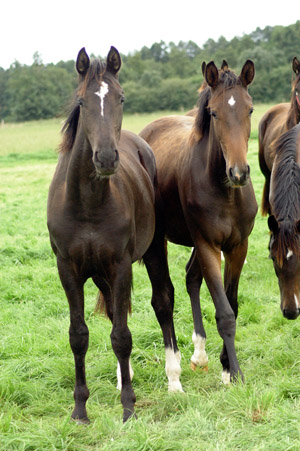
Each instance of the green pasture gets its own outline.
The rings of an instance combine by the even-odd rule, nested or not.
[[[123,424],[120,395],[116,388],[116,361],[110,342],[111,325],[106,318],[93,314],[97,290],[90,281],[86,285],[86,317],[90,332],[90,343],[86,361],[87,379],[90,392],[87,407],[91,425],[81,427],[69,420],[73,405],[74,363],[68,340],[69,314],[67,302],[57,274],[55,259],[50,248],[46,223],[47,192],[55,167],[60,139],[61,119],[47,121],[2,125],[0,129],[0,375],[0,450],[66,450],[71,451],[110,450],[169,450],[215,450],[300,450],[300,322],[284,320],[279,307],[279,291],[272,263],[268,258],[268,233],[266,221],[259,213],[250,239],[247,260],[242,273],[239,292],[239,316],[237,322],[236,347],[245,382],[225,387],[221,382],[221,366],[219,359],[222,344],[216,328],[213,304],[204,282],[201,292],[209,365],[208,373],[190,371],[190,358],[193,352],[191,337],[193,329],[191,309],[185,286],[185,266],[190,254],[190,249],[169,244],[170,273],[175,287],[175,327],[182,358],[182,383],[185,394],[168,394],[162,335],[150,303],[152,293],[144,266],[134,265],[133,313],[128,322],[133,336],[132,366],[135,372],[133,386],[137,397],[136,410],[138,417]],[[258,166],[257,124],[267,106],[258,104],[255,108],[249,150],[249,161],[258,204],[261,200],[263,179]],[[124,116],[123,128],[138,132],[149,122],[162,113]]]

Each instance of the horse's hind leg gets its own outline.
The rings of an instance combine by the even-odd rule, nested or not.
[[[123,260],[116,268],[116,274],[113,286],[113,326],[111,334],[111,341],[113,349],[120,365],[121,379],[121,400],[123,407],[123,421],[125,422],[130,416],[134,415],[134,406],[136,399],[131,383],[129,360],[132,348],[132,336],[127,324],[127,318],[130,306],[131,285],[132,277],[132,270],[130,258],[128,257]]]
[[[165,345],[166,363],[165,367],[168,380],[168,387],[169,391],[183,391],[180,380],[181,368],[180,363],[181,357],[178,349],[175,335],[173,319],[174,297],[174,289],[170,278],[163,234],[159,233],[157,228],[155,236],[150,247],[144,256],[143,260],[146,266],[152,286],[152,306],[154,310],[158,321],[162,330]]]
[[[237,247],[229,254],[225,254],[224,282],[226,295],[236,318],[237,318],[238,314],[238,286],[241,273],[244,262],[246,257],[248,245],[248,240],[246,239],[241,245]],[[223,368],[222,380],[227,385],[230,381],[230,365],[227,350],[224,343],[220,358]]]
[[[89,421],[87,416],[86,407],[86,402],[89,396],[89,391],[86,384],[85,367],[85,356],[88,348],[89,332],[84,319],[84,300],[83,287],[84,281],[81,281],[75,274],[73,270],[66,260],[58,257],[57,264],[60,278],[68,300],[70,309],[70,324],[69,333],[70,345],[73,352],[75,363],[75,388],[74,393],[75,407],[72,413],[72,418],[85,423]]]
[[[203,278],[201,269],[198,260],[196,250],[194,248],[189,261],[186,266],[186,286],[191,302],[194,326],[194,330],[192,338],[194,345],[194,353],[191,359],[191,367],[194,371],[197,366],[203,367],[204,370],[207,370],[208,358],[205,350],[206,336],[203,324],[202,317],[199,293]]]

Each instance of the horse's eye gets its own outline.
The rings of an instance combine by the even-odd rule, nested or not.
[[[217,115],[215,111],[211,111],[211,116],[215,118],[217,118]]]
[[[250,107],[249,115],[251,116],[254,110],[253,106],[251,109]]]
[[[83,99],[81,98],[79,98],[78,97],[77,102],[79,106],[83,106]]]
[[[123,94],[120,99],[120,103],[121,101],[122,105],[125,101],[125,97]]]

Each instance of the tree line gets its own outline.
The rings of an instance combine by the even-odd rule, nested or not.
[[[125,93],[125,112],[135,113],[162,110],[184,111],[193,107],[197,101],[197,91],[203,80],[201,67],[203,61],[209,62],[213,59],[219,67],[225,58],[230,67],[238,74],[247,58],[255,62],[256,74],[254,81],[249,90],[255,103],[276,103],[289,101],[291,96],[292,60],[294,56],[300,57],[300,20],[293,25],[258,28],[250,34],[228,40],[221,36],[218,40],[208,39],[201,49],[194,41],[167,44],[163,41],[126,55],[121,54],[123,64],[120,73],[120,81]],[[11,121],[22,121],[51,118],[64,115],[72,93],[77,85],[77,78],[74,60],[44,65],[37,51],[33,56],[32,66],[22,65],[16,61],[6,70],[0,67],[0,120]]]

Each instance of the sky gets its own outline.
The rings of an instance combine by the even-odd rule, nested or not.
[[[270,0],[255,0],[244,2],[240,0],[223,1],[168,0],[53,0],[46,2],[39,0],[9,0],[1,8],[0,45],[0,67],[6,69],[16,61],[22,64],[32,65],[33,54],[38,51],[44,64],[53,63],[60,61],[75,60],[80,49],[84,46],[88,54],[106,56],[112,44],[121,53],[126,54],[139,50],[144,46],[150,47],[154,43],[162,40],[166,42],[193,41],[200,47],[209,39],[218,40],[221,35],[229,40],[236,36],[241,37],[252,32],[258,27],[281,25],[285,26],[293,24],[300,19],[297,15],[299,0],[287,0],[277,3]],[[299,58],[300,56],[300,36],[299,38]]]

